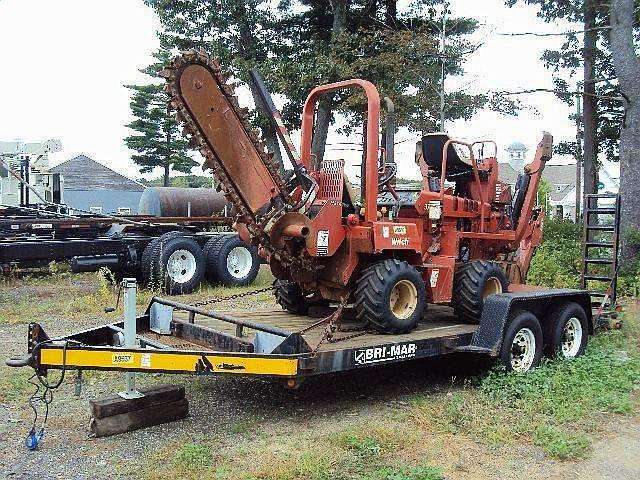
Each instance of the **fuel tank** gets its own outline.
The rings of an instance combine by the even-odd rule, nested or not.
[[[201,216],[224,215],[226,206],[226,211],[228,215],[231,209],[223,194],[217,192],[211,188],[190,188],[168,187],[149,187],[144,190],[139,202],[138,214],[165,217],[194,217]]]

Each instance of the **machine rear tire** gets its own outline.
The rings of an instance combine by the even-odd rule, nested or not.
[[[277,302],[284,309],[294,314],[301,315],[307,315],[311,306],[327,306],[329,302],[320,298],[313,294],[308,294],[302,291],[297,283],[285,280],[276,279],[273,284],[275,290],[274,294]]]
[[[210,239],[204,246],[204,251],[206,263],[206,279],[212,283],[221,283],[228,286],[243,286],[252,283],[258,274],[260,266],[260,260],[256,247],[247,245],[236,235],[220,235]]]
[[[506,292],[508,288],[508,281],[500,265],[494,262],[479,260],[468,261],[455,272],[452,303],[456,314],[462,322],[475,324],[479,323],[484,305],[484,300],[488,295]]]
[[[423,278],[417,270],[406,262],[395,259],[388,259],[372,265],[363,271],[358,280],[355,294],[357,318],[366,321],[374,328],[382,333],[396,334],[409,332],[414,329],[421,318],[426,305],[426,292]]]

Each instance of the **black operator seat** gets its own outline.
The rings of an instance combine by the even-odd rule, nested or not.
[[[439,175],[441,174],[443,161],[443,151],[445,143],[450,139],[449,135],[445,133],[431,133],[423,136],[421,141],[423,158],[429,167]],[[470,159],[461,155],[454,144],[450,144],[447,150],[447,159],[446,178],[452,180],[470,175],[473,175],[473,168]]]

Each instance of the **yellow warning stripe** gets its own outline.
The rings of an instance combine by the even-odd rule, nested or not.
[[[199,360],[202,367],[207,369],[206,373],[223,373],[246,374],[292,376],[297,374],[297,358],[269,358],[250,355],[244,356],[231,356],[220,354],[174,353],[145,352],[126,350],[68,349],[66,353],[66,366],[87,369],[96,368],[100,369],[145,370],[172,372],[196,372]],[[42,348],[40,352],[40,367],[61,367],[63,363],[63,348]],[[209,365],[202,361],[204,356],[208,361]]]

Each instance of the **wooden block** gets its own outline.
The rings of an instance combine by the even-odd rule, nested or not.
[[[185,398],[185,391],[183,386],[169,385],[165,385],[158,387],[151,387],[138,390],[145,395],[144,397],[132,399],[125,399],[117,395],[90,401],[92,416],[97,419],[108,417],[146,408],[155,405],[180,400]]]
[[[152,405],[145,408],[116,415],[103,418],[91,418],[90,427],[91,434],[95,437],[103,437],[131,431],[151,426],[174,421],[184,418],[188,415],[188,400],[184,399]]]

